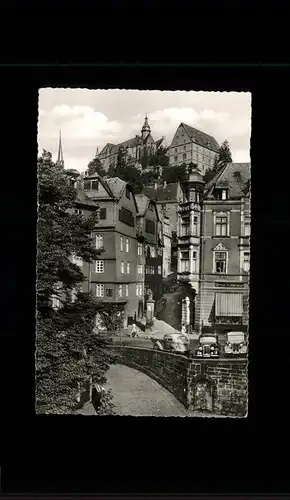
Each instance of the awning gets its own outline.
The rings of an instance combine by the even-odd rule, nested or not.
[[[219,317],[222,316],[229,316],[233,317],[233,316],[237,317],[242,316],[243,310],[243,302],[242,297],[244,296],[240,293],[216,293],[215,298],[215,315]]]

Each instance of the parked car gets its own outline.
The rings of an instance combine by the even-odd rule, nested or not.
[[[162,350],[171,352],[182,353],[186,354],[189,350],[189,341],[187,336],[179,333],[173,333],[171,334],[166,334],[162,337],[164,338],[152,337],[151,340],[153,343],[153,349]]]
[[[248,347],[246,339],[246,336],[244,332],[236,331],[237,332],[233,331],[232,332],[228,332],[226,335],[226,341],[224,349],[226,355],[239,355],[246,354],[248,351]]]
[[[218,357],[219,355],[219,345],[217,335],[213,334],[203,334],[199,337],[198,346],[198,347],[196,351],[196,355],[199,357]]]

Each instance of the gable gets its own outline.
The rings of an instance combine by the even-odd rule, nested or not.
[[[228,251],[228,250],[224,245],[222,242],[220,242],[211,250],[216,251]]]
[[[175,147],[192,142],[189,136],[182,125],[180,125],[177,130],[171,143],[170,148]]]

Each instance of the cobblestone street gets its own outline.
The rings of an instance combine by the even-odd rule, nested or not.
[[[118,415],[147,416],[175,416],[192,416],[177,399],[168,391],[162,387],[155,381],[146,375],[138,371],[126,366],[116,364],[111,366],[107,374],[107,381],[106,388],[111,389],[113,394],[113,402],[115,406],[115,410]]]

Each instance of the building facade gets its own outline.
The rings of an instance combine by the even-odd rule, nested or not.
[[[156,202],[159,211],[163,212],[163,216],[167,218],[171,227],[171,271],[176,273],[177,269],[177,235],[178,213],[179,204],[183,199],[183,191],[179,182],[173,183],[167,183],[165,181],[162,183],[156,181],[153,185],[145,186],[143,190],[143,193]]]
[[[118,144],[107,143],[97,156],[102,163],[105,170],[108,170],[111,165],[116,166],[117,159],[119,151],[121,152],[127,162],[135,159],[137,163],[143,158],[146,153],[149,156],[155,154],[159,147],[162,145],[164,138],[162,138],[157,141],[154,140],[151,134],[151,129],[146,115],[143,126],[141,130],[141,136],[137,135],[133,138]]]
[[[138,253],[143,255],[138,255],[138,263],[137,268],[143,272],[145,291],[145,295],[150,290],[152,291],[154,300],[158,300],[162,296],[163,290],[163,249],[164,247],[162,225],[158,213],[156,203],[143,194],[139,194],[135,196],[138,208],[137,221],[137,237],[139,245]]]
[[[167,155],[169,158],[169,166],[175,166],[192,163],[196,164],[203,176],[206,171],[214,166],[215,158],[219,150],[219,146],[216,140],[211,136],[182,122],[179,126],[167,151]]]
[[[144,303],[144,280],[142,275],[138,274],[138,267],[136,266],[138,251],[137,228],[137,206],[134,194],[130,185],[118,178],[112,178],[105,180],[96,175],[84,178],[83,185],[86,196],[99,205],[100,214],[98,223],[95,230],[95,240],[96,248],[102,251],[100,257],[92,268],[90,274],[91,291],[105,304],[110,305],[117,317],[121,316],[124,328],[133,323],[133,319],[143,315]]]
[[[191,175],[189,182],[185,183],[184,187],[186,203],[180,204],[179,217],[178,260],[179,280],[188,283],[189,289],[193,289],[194,293],[191,299],[191,323],[195,331],[199,333],[208,331],[217,333],[223,342],[226,331],[239,330],[246,331],[248,326],[249,276],[250,262],[250,164],[246,163],[241,164],[231,163],[224,166],[221,170],[207,186],[203,187],[201,177]],[[186,198],[186,193],[190,193],[191,201]]]
[[[172,255],[171,257],[172,245],[172,226],[170,223],[170,219],[160,207],[160,205],[157,206],[159,217],[159,219],[162,226],[163,240],[163,278],[167,278],[172,272],[171,265]]]

